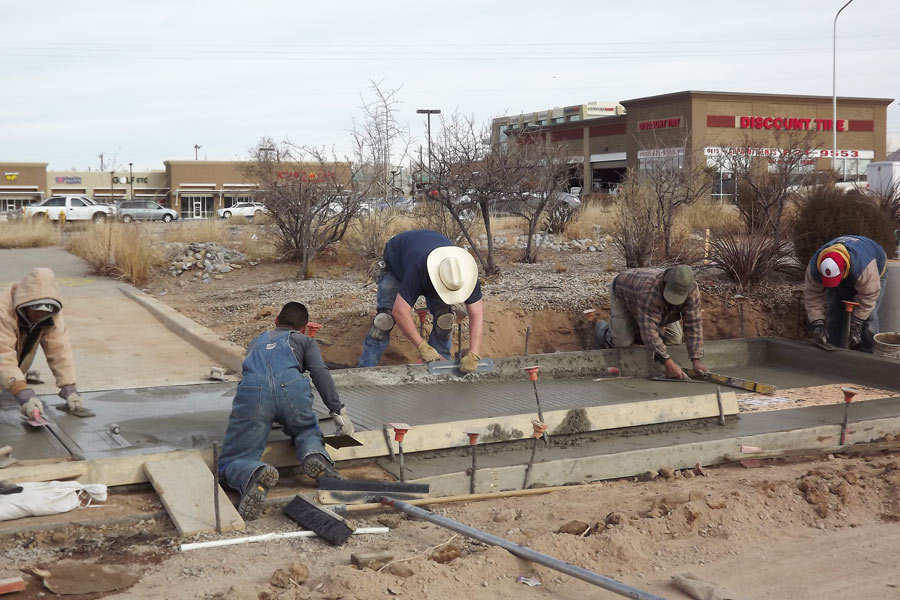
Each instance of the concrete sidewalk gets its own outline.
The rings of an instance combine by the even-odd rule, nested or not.
[[[121,288],[136,289],[117,280],[92,275],[86,262],[58,247],[31,249],[0,250],[0,283],[3,294],[34,267],[48,267],[55,271],[60,289],[66,322],[75,357],[79,389],[84,392],[90,391],[203,383],[215,361],[167,328],[145,308],[122,293]],[[58,390],[42,352],[38,352],[33,368],[41,371],[44,383],[33,388],[40,394],[55,394]]]

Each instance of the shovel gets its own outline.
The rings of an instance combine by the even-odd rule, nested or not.
[[[459,371],[459,361],[443,360],[429,362],[427,365],[428,372],[435,375],[446,374],[450,374],[459,376],[463,375]],[[493,359],[489,358],[483,358],[479,360],[475,373],[484,373],[493,371],[494,365]]]

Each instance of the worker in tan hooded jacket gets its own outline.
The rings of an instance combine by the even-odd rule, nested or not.
[[[61,314],[62,304],[54,273],[49,268],[35,268],[18,283],[11,286],[0,298],[0,386],[14,395],[20,406],[22,413],[30,417],[36,408],[43,414],[42,404],[26,381],[26,373],[33,362],[38,346],[42,348],[48,364],[60,389],[59,396],[65,400],[70,411],[83,408],[83,401],[76,388],[76,373],[67,331]]]

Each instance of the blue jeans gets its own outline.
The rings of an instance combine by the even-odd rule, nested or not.
[[[833,345],[840,346],[847,317],[842,300],[848,300],[853,301],[856,296],[856,291],[848,286],[841,285],[827,290],[826,303],[826,330],[828,342]],[[885,289],[884,281],[882,280],[880,292],[874,309],[864,323],[862,333],[862,341],[856,349],[863,352],[871,353],[873,348],[874,336],[880,332],[879,318],[878,314]]]
[[[376,307],[377,311],[391,313],[398,293],[400,282],[390,271],[384,270],[378,280],[377,287]],[[389,335],[383,340],[375,340],[370,334],[365,337],[362,353],[356,367],[368,367],[377,366],[390,341]],[[441,339],[437,334],[437,328],[433,326],[428,342],[443,358],[451,358],[452,333],[445,339]],[[426,304],[434,323],[436,318],[436,314],[447,311],[450,306],[437,299],[431,299],[426,296]]]
[[[264,333],[251,342],[244,364],[244,374],[233,401],[218,466],[221,475],[228,486],[244,494],[254,472],[265,464],[261,460],[274,421],[281,423],[284,433],[289,436],[295,447],[297,460],[301,463],[310,454],[319,453],[328,458],[317,417],[312,409],[313,399],[308,378],[298,368],[298,363],[289,345],[289,332],[276,337]]]

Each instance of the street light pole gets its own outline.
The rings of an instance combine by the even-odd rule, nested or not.
[[[129,162],[129,172],[130,194],[130,199],[132,200],[134,199],[133,190],[133,172],[132,168],[133,164],[132,162]]]
[[[833,30],[833,116],[832,125],[833,137],[832,170],[836,171],[837,126],[837,111],[836,88],[836,27],[838,16],[854,0],[848,0],[837,12],[834,19]]]
[[[198,160],[198,150],[203,146],[196,144],[194,145],[195,153],[195,160]]]
[[[433,175],[432,168],[432,153],[431,136],[430,119],[432,114],[441,114],[441,109],[417,109],[417,114],[427,114],[427,130],[428,152],[429,164],[428,162],[429,178],[429,183],[431,183],[431,179]]]

